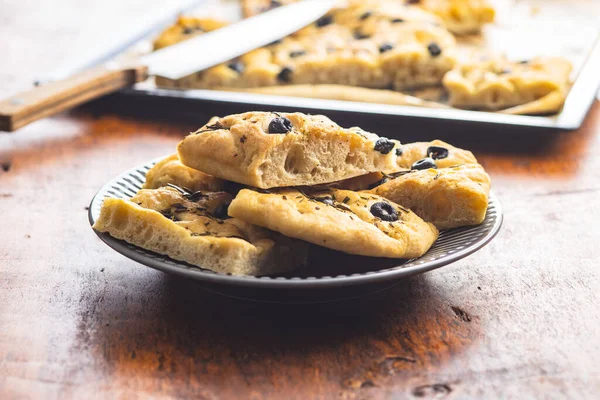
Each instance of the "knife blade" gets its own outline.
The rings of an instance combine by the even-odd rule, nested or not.
[[[125,66],[111,62],[85,70],[63,80],[47,83],[16,95],[0,102],[0,131],[13,131],[34,121],[60,112],[145,80],[151,75],[158,75],[173,79],[177,79],[229,60],[254,49],[268,44],[292,33],[318,19],[336,4],[338,0],[303,0],[296,3],[280,7],[209,33],[205,33],[149,54]]]
[[[335,4],[338,0],[306,0],[278,8],[241,21],[227,27],[203,34],[193,39],[187,40],[142,57],[142,63],[148,66],[151,75],[156,75],[171,79],[178,79],[196,72],[232,59],[245,53],[273,42],[296,31],[321,17]]]

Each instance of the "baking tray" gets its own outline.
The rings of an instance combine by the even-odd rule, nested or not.
[[[261,111],[298,111],[310,113],[324,113],[341,123],[358,125],[368,129],[376,125],[378,129],[387,124],[390,131],[398,132],[398,124],[415,129],[423,128],[445,132],[475,129],[506,132],[505,128],[513,128],[510,132],[532,131],[539,132],[576,130],[581,126],[595,99],[600,83],[600,33],[595,20],[591,18],[600,8],[597,3],[583,4],[588,8],[583,12],[569,2],[560,0],[550,5],[539,0],[514,1],[508,0],[494,1],[499,17],[497,23],[487,29],[484,34],[466,38],[460,45],[489,48],[515,59],[527,59],[537,55],[565,56],[574,64],[573,85],[568,94],[562,111],[558,114],[543,116],[510,115],[498,113],[447,108],[430,108],[270,95],[229,91],[168,89],[156,87],[152,80],[121,91],[100,101],[108,111],[202,124],[211,116],[252,110]],[[233,22],[240,18],[238,1],[232,0],[203,0],[199,9],[187,14],[228,19]],[[122,56],[131,57],[149,51],[151,36],[137,44],[139,49],[121,48]],[[532,17],[532,9],[539,15]]]
[[[379,116],[392,117],[397,123],[409,118],[413,124],[425,121],[442,124],[447,128],[452,128],[448,125],[480,124],[510,127],[522,127],[549,130],[576,130],[581,126],[595,98],[600,86],[600,38],[598,38],[579,69],[574,83],[567,96],[563,109],[559,114],[548,116],[509,115],[491,112],[436,108],[428,108],[320,99],[305,98],[213,90],[193,90],[167,89],[155,87],[152,82],[145,82],[124,90],[110,98],[118,108],[147,113],[161,112],[167,115],[186,117],[202,111],[201,115],[222,115],[232,112],[241,112],[251,110],[272,110],[335,114],[336,118],[358,120]]]

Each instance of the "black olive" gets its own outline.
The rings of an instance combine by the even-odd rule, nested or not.
[[[192,202],[196,202],[203,198],[203,197],[207,197],[207,195],[204,195],[201,191],[197,191],[186,196],[188,200]]]
[[[289,56],[292,58],[298,57],[306,54],[306,51],[300,50],[298,51],[294,51],[290,52]]]
[[[379,152],[382,154],[387,154],[394,148],[395,144],[394,142],[386,138],[381,138],[376,141],[374,148],[374,150]]]
[[[239,61],[235,61],[228,64],[228,68],[229,68],[232,70],[241,74],[244,70],[244,65],[243,63]]]
[[[273,134],[283,134],[287,133],[292,130],[293,126],[292,122],[288,118],[282,117],[277,117],[272,120],[269,124],[268,129],[268,133]]]
[[[404,19],[400,18],[394,18],[396,19],[392,19],[391,22],[394,23],[400,23],[404,22]]]
[[[365,20],[369,18],[372,14],[372,12],[370,11],[369,11],[365,12],[365,13],[361,15],[359,19],[361,20]]]
[[[508,74],[512,72],[512,70],[507,68],[508,69],[504,69],[502,70],[497,74]]]
[[[426,155],[430,157],[435,160],[447,158],[449,154],[449,150],[443,147],[435,146],[429,146],[427,150]]]
[[[270,5],[271,9],[272,8],[280,7],[282,5],[280,1],[278,0],[271,0]]]
[[[361,40],[370,38],[370,35],[364,34],[358,31],[355,31],[353,35],[356,40]]]
[[[386,52],[387,51],[392,50],[394,46],[392,44],[386,43],[384,44],[382,44],[379,48],[379,52],[382,53]]]
[[[385,177],[383,177],[383,178],[376,182],[375,182],[368,186],[368,188],[369,190],[379,186],[387,182],[389,180]]]
[[[420,0],[406,0],[406,3],[409,4],[419,4],[420,2]]]
[[[392,222],[398,220],[398,213],[394,207],[390,204],[385,202],[378,202],[373,204],[370,208],[371,214],[380,219],[386,221]]]
[[[292,69],[288,67],[284,67],[277,76],[277,79],[282,82],[290,82],[292,77],[293,71]]]
[[[442,52],[441,48],[435,43],[433,42],[427,46],[429,52],[432,57],[436,57],[440,55]]]
[[[276,45],[282,42],[282,40],[280,39],[275,41],[274,41],[270,43],[269,44],[268,46]]]
[[[398,147],[395,152],[396,156],[402,156],[403,152],[403,149],[400,147]]]
[[[330,16],[325,16],[316,21],[316,25],[319,27],[323,27],[329,25],[333,22],[333,18]]]
[[[529,60],[522,60],[517,62],[519,63],[517,64],[528,64],[529,62]]]
[[[213,216],[220,219],[225,219],[230,218],[228,215],[228,209],[230,204],[229,202],[227,203],[222,203],[218,205],[215,209],[213,213]]]
[[[437,170],[437,166],[435,162],[432,158],[428,157],[422,159],[417,161],[411,166],[411,170],[423,170],[432,168]]]
[[[183,30],[183,34],[186,35],[188,35],[197,32],[203,32],[203,29],[199,27],[185,27]]]

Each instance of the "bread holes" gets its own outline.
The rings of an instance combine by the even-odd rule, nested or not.
[[[500,101],[500,95],[498,91],[496,90],[494,90],[490,92],[490,101],[492,104],[497,105]]]
[[[356,163],[359,157],[360,156],[356,153],[352,152],[348,152],[347,156],[346,154],[345,162],[348,164],[352,164]]]
[[[285,160],[284,167],[285,171],[290,174],[297,174],[301,171],[302,167],[303,159],[302,153],[303,151],[302,147],[298,146],[292,146],[287,155]]]

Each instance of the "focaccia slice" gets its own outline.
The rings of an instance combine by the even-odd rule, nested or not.
[[[456,62],[454,37],[443,27],[440,19],[428,12],[390,0],[354,2],[350,7],[335,9],[323,18],[293,34],[273,44],[250,52],[230,62],[188,76],[178,80],[157,79],[157,84],[170,87],[211,89],[218,88],[247,88],[278,85],[327,84],[400,89],[440,84],[444,74],[452,68]],[[161,46],[169,40],[174,43],[189,37],[180,28],[167,30],[157,41]],[[172,38],[173,34],[179,32],[177,40]]]
[[[187,136],[178,146],[179,158],[184,165],[224,179],[264,189],[276,187],[324,184],[376,171],[392,171],[396,169],[396,149],[399,143],[356,128],[344,129],[325,116],[296,113],[248,112],[214,119],[198,131]]]
[[[146,174],[146,180],[143,186],[144,189],[155,189],[172,184],[192,192],[201,191],[207,191],[214,192],[223,190],[225,182],[220,179],[183,165],[179,160],[177,154],[173,154],[155,164]]]
[[[442,168],[464,164],[470,164],[477,163],[477,160],[471,151],[458,148],[440,140],[434,140],[430,142],[418,142],[403,144],[399,147],[397,161],[398,171],[412,168],[415,163],[424,159],[429,158],[433,160],[437,168]]]
[[[453,167],[449,167],[437,169],[413,170],[397,176],[388,176],[373,188],[370,192],[388,199],[410,209],[425,221],[433,223],[438,229],[446,229],[479,224],[484,220],[487,210],[491,180],[480,164],[464,164]]]
[[[430,167],[437,168],[455,167],[460,165],[469,164],[477,164],[477,160],[471,152],[467,150],[460,149],[440,140],[434,140],[430,142],[418,142],[402,144],[396,149],[397,161],[396,169],[392,172],[392,176],[396,173],[402,174],[412,170],[426,169]],[[387,181],[391,174],[375,172],[333,183],[332,186],[337,188],[349,190],[366,190],[371,189]]]
[[[180,188],[167,187],[158,189],[144,189],[129,200],[113,198],[104,199],[100,215],[93,227],[96,231],[108,233],[112,236],[148,250],[216,272],[237,275],[271,275],[291,270],[305,263],[307,255],[307,244],[291,239],[255,226],[238,219],[228,217],[227,209],[232,196],[223,192],[199,192],[189,193]]]
[[[572,68],[570,63],[565,59],[558,57],[538,57],[529,61],[513,62],[501,57],[497,57],[479,61],[467,62],[459,65],[447,73],[443,80],[444,85],[450,94],[449,105],[460,108],[483,110],[501,110],[533,103],[537,106],[525,110],[529,114],[557,112],[561,108],[569,86],[569,76]],[[555,101],[558,96],[561,101]]]
[[[433,225],[425,222],[410,210],[376,195],[336,189],[315,191],[309,188],[305,190],[289,189],[279,189],[264,193],[247,189],[241,190],[231,204],[229,210],[229,215],[272,230],[325,247],[357,255],[392,258],[412,258],[422,256],[431,246],[437,238],[439,232]]]

